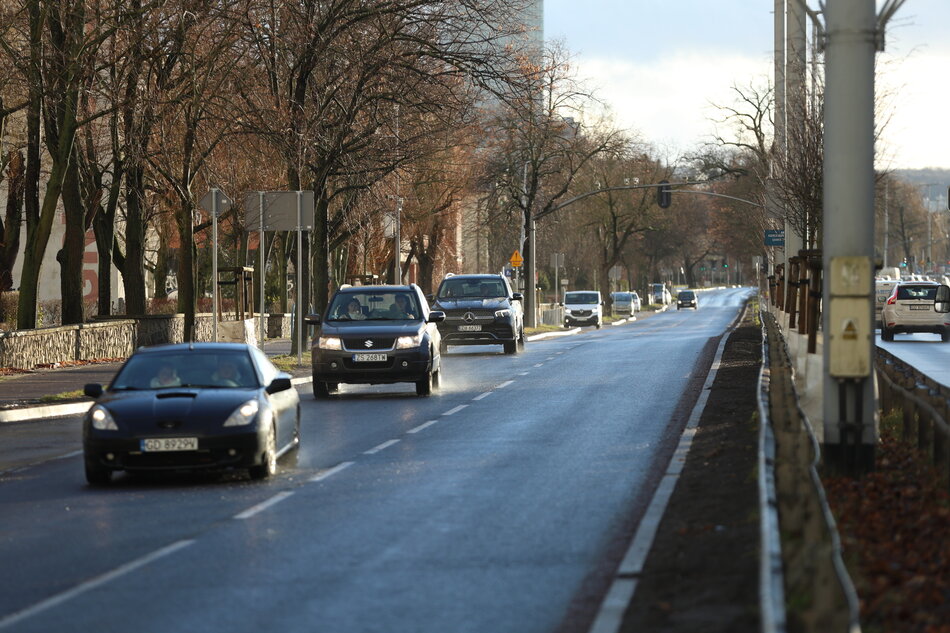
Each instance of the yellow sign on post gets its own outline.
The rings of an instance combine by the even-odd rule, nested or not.
[[[514,267],[521,267],[523,263],[523,259],[520,253],[516,250],[512,255],[509,260],[510,264]]]

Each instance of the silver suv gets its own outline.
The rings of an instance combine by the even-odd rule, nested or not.
[[[881,337],[883,341],[893,341],[896,333],[932,333],[940,335],[943,342],[950,341],[950,315],[937,311],[935,304],[940,283],[927,281],[908,281],[895,284],[882,309],[882,320]]]

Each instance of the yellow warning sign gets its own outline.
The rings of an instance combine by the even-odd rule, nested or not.
[[[509,260],[510,264],[514,267],[521,267],[523,263],[523,259],[519,251],[515,250]]]
[[[854,321],[849,319],[846,323],[844,329],[843,333],[842,338],[846,340],[857,340],[857,329],[855,325]]]

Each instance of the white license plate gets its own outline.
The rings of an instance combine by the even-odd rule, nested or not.
[[[353,355],[353,362],[384,362],[388,360],[387,354],[379,353],[358,353]]]
[[[909,306],[910,310],[930,310],[932,306],[926,305],[911,305]]]
[[[467,332],[476,332],[481,331],[482,327],[481,325],[458,325],[458,331]]]
[[[198,450],[198,438],[194,437],[180,437],[178,438],[151,438],[139,440],[142,452],[194,451]]]

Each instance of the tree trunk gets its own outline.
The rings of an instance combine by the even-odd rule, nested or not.
[[[187,342],[195,341],[196,292],[194,227],[192,221],[192,210],[190,204],[183,202],[177,215],[177,222],[180,240],[180,246],[178,262],[178,311],[184,314],[184,329],[183,340]],[[212,317],[217,319],[217,314]],[[216,283],[217,279],[211,282]]]
[[[146,315],[147,311],[145,272],[145,249],[146,227],[142,205],[144,198],[144,170],[139,164],[129,167],[126,180],[126,247],[124,264],[121,268],[126,299],[126,314],[134,316]]]
[[[13,278],[12,271],[19,251],[20,235],[23,219],[23,203],[25,186],[24,154],[18,150],[10,150],[7,169],[8,185],[7,203],[2,230],[0,249],[0,292],[13,290]]]
[[[31,246],[25,250],[18,306],[18,329],[35,329],[36,325],[39,280],[43,259],[49,240],[56,209],[62,189],[65,165],[63,161],[54,161],[52,167],[38,220],[33,226],[27,226],[27,243]]]
[[[85,210],[82,203],[80,188],[78,166],[75,160],[69,160],[64,177],[62,201],[65,213],[65,234],[63,247],[57,255],[61,270],[60,280],[62,307],[62,325],[81,323],[84,321],[83,280],[83,263],[85,247]]]

